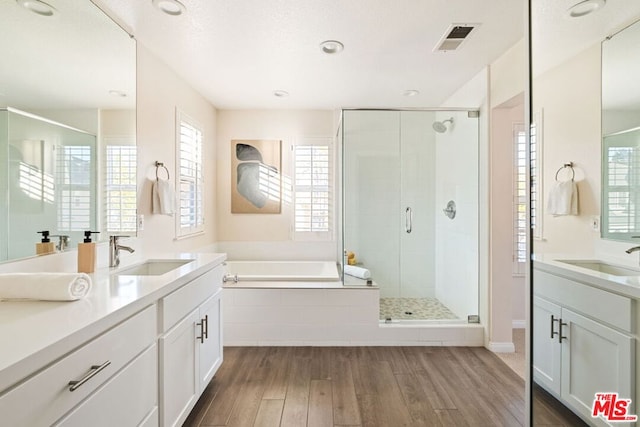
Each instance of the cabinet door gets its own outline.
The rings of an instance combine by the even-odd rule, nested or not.
[[[562,309],[562,316],[563,325],[562,332],[565,338],[562,343],[562,385],[561,396],[564,402],[575,411],[587,419],[591,418],[593,400],[596,392],[618,392],[621,398],[631,398],[634,402],[636,397],[632,395],[632,380],[634,353],[633,339],[608,327],[579,315],[567,309]],[[596,425],[609,425],[601,420],[594,420]]]
[[[559,326],[557,321],[561,316],[561,307],[546,300],[539,297],[534,297],[533,318],[533,373],[535,381],[549,391],[559,396],[561,392],[560,386],[561,376],[561,351],[562,347],[558,340],[557,334]]]
[[[222,346],[222,329],[221,304],[222,288],[200,306],[200,322],[204,321],[205,339],[198,341],[199,345],[200,360],[199,367],[199,391],[202,392],[206,387],[223,361]]]
[[[196,325],[200,318],[197,308],[160,338],[160,364],[161,368],[160,383],[160,401],[161,425],[165,427],[177,425],[181,425],[198,398],[198,384],[197,369],[199,356],[196,350],[199,344],[196,340],[196,334],[201,328]]]

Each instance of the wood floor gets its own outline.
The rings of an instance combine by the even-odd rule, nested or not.
[[[410,347],[236,347],[224,349],[225,361],[185,422],[184,426],[375,426],[388,427],[411,426],[521,426],[525,421],[524,381],[492,353],[483,348]],[[582,425],[570,413],[556,412],[551,401],[544,400],[544,410],[535,424],[563,426]]]

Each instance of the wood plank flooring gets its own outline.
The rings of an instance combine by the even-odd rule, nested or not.
[[[184,424],[189,427],[226,426],[302,427],[307,426],[378,426],[385,427],[420,426],[521,426],[525,421],[524,381],[492,353],[483,348],[446,347],[226,347],[224,355],[225,360]],[[565,419],[558,417],[548,418],[545,414],[544,422],[557,423]]]

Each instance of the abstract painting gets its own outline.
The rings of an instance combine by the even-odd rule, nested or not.
[[[261,213],[276,214],[281,212],[281,140],[231,140],[231,178],[232,182],[231,201],[231,213]]]

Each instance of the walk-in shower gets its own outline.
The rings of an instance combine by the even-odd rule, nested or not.
[[[412,320],[448,322],[468,322],[468,316],[478,315],[478,114],[474,111],[434,111],[345,110],[342,122],[342,249],[353,254],[356,265],[368,269],[374,282],[380,289],[380,320],[389,322]]]

